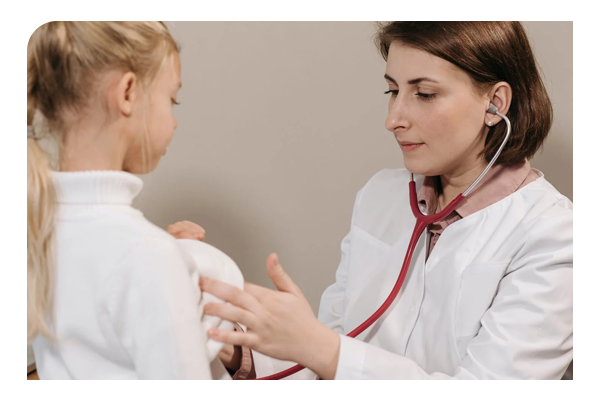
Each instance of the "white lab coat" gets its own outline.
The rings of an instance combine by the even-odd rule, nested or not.
[[[358,193],[353,211],[351,229],[341,244],[341,261],[336,274],[336,282],[323,292],[318,319],[340,333],[341,340],[336,379],[560,379],[572,360],[573,337],[572,318],[572,268],[573,260],[572,203],[542,177],[505,198],[446,227],[426,262],[428,235],[423,234],[418,242],[408,274],[399,296],[382,318],[355,339],[344,336],[365,320],[384,302],[398,277],[415,221],[409,204],[408,187],[410,172],[403,170],[380,170]],[[254,354],[258,377],[275,372],[292,364]],[[295,375],[294,379],[308,379],[316,377],[311,371],[305,370]],[[417,183],[417,193],[422,185],[421,178]]]

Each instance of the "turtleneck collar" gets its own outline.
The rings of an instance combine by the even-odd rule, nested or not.
[[[140,192],[144,182],[138,177],[130,173],[122,171],[103,170],[103,171],[52,172],[52,179],[56,194],[57,203],[62,204],[114,204],[131,205],[132,201]]]

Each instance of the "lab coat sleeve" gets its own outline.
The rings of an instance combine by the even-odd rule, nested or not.
[[[335,282],[326,289],[322,295],[319,310],[318,317],[319,321],[326,325],[338,333],[344,333],[343,326],[344,300],[348,271],[349,254],[351,243],[351,233],[349,232],[343,239],[341,243],[341,254],[340,263],[336,271],[335,278]],[[359,206],[362,193],[364,189],[361,189],[356,196],[351,222],[353,224],[355,220],[355,216]]]
[[[341,335],[340,353],[335,379],[560,379],[572,360],[573,337],[572,314],[572,276],[573,254],[572,210],[557,207],[551,209],[535,223],[499,284],[498,291],[490,307],[482,317],[480,330],[467,344],[466,355],[452,374],[424,370],[412,360],[360,341]]]
[[[198,305],[200,294],[197,284],[193,283],[182,255],[176,245],[175,241],[164,238],[152,238],[137,246],[126,256],[110,281],[106,284],[107,312],[118,341],[133,363],[138,379],[211,379],[211,372],[207,355],[205,331],[201,328],[201,317]]]
[[[498,292],[489,310],[483,316],[479,333],[469,344],[466,357],[461,364],[478,377],[497,379],[560,379],[573,358],[573,215],[571,209],[554,207],[545,213],[529,232],[523,246],[512,261],[507,273],[500,283]]]
[[[350,232],[343,239],[341,245],[341,259],[340,264],[336,272],[336,278],[335,283],[329,286],[322,295],[319,310],[318,317],[319,321],[326,325],[338,333],[343,333],[344,294],[348,269],[348,254],[350,246]]]

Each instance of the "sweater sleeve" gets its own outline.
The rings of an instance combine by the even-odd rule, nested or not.
[[[211,375],[207,354],[205,334],[200,323],[201,317],[198,305],[200,294],[198,286],[193,283],[181,254],[173,241],[158,237],[147,240],[133,248],[120,264],[105,288],[107,311],[117,338],[124,350],[129,356],[134,366],[139,379],[210,379]]]

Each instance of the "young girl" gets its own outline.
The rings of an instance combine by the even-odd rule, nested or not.
[[[199,275],[219,277],[241,288],[243,279],[235,263],[221,252],[197,240],[177,240],[145,219],[130,203],[142,188],[142,181],[133,174],[147,173],[156,168],[178,126],[171,110],[181,86],[179,48],[163,24],[156,22],[50,22],[36,29],[28,44],[28,343],[32,342],[39,376],[43,379],[180,379],[230,378],[216,356],[223,345],[206,339],[206,331],[211,325],[230,330],[233,325],[218,318],[202,316],[203,299],[198,286]],[[31,126],[37,113],[50,142],[58,149],[56,171],[50,171],[49,162],[39,142],[40,134]]]

